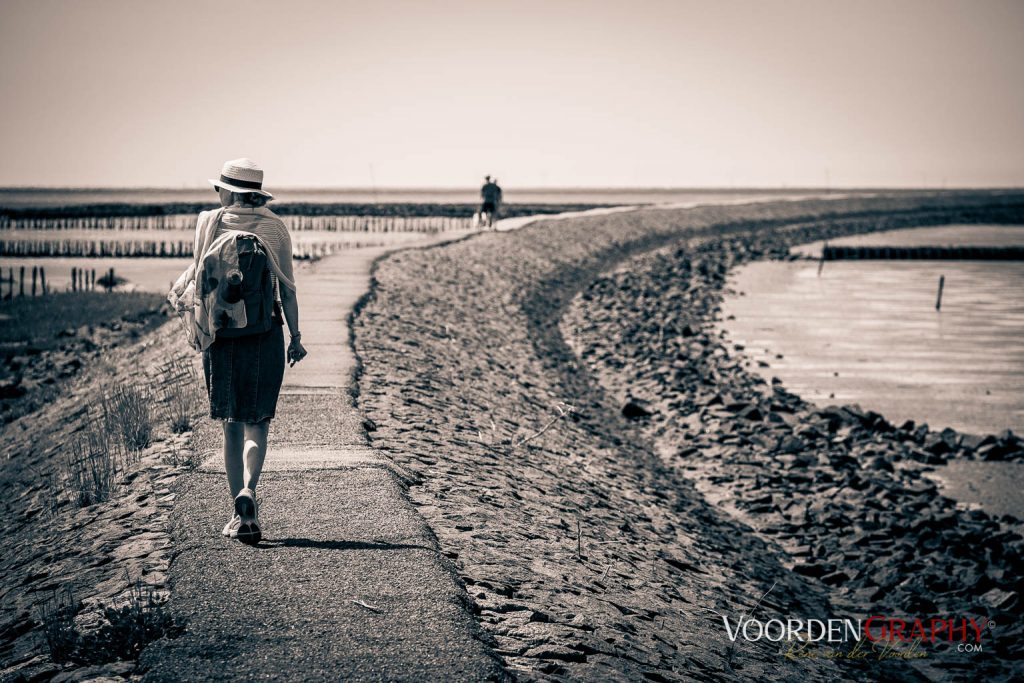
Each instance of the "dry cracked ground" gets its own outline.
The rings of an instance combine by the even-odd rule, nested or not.
[[[642,212],[536,224],[516,233],[488,234],[445,247],[402,252],[378,263],[373,287],[354,319],[355,345],[362,364],[359,404],[374,427],[371,441],[416,478],[409,493],[455,563],[494,646],[512,672],[523,680],[910,680],[971,678],[973,666],[1000,679],[1019,673],[1019,599],[1022,550],[1019,521],[962,513],[921,481],[913,468],[950,457],[1020,457],[1020,442],[1012,435],[983,441],[886,423],[883,417],[850,408],[819,414],[780,387],[760,386],[709,332],[726,272],[736,262],[775,254],[794,241],[903,226],[971,222],[1022,222],[1021,196],[898,196]],[[980,661],[946,657],[940,662],[790,660],[771,642],[728,641],[720,614],[767,618],[849,616],[878,604],[919,615],[968,603],[971,612],[1015,627],[1001,633],[997,651]],[[952,574],[943,585],[922,565],[937,561]],[[716,484],[740,502],[710,503]],[[922,522],[910,529],[895,522],[914,510]],[[829,542],[835,533],[850,534],[861,546]]]

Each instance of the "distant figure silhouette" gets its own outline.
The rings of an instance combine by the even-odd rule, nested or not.
[[[482,203],[480,213],[481,219],[488,227],[492,227],[499,211],[502,198],[502,191],[498,184],[496,177],[493,181],[489,175],[485,177],[485,183],[481,189],[481,193]]]

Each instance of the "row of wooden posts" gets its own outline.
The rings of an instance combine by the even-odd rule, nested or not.
[[[11,257],[73,257],[96,258],[189,258],[193,256],[193,245],[191,241],[138,241],[122,242],[115,240],[96,241],[90,240],[0,240],[0,256]],[[302,260],[320,258],[342,250],[380,245],[371,239],[367,241],[350,241],[338,242],[328,241],[312,243],[296,243],[293,247],[293,257]]]
[[[1016,245],[996,246],[963,245],[941,246],[894,246],[844,245],[830,246],[826,243],[823,247],[821,258],[828,261],[839,260],[1005,260],[1019,261],[1024,259],[1024,247]]]
[[[0,240],[0,256],[45,257],[81,257],[98,258],[109,257],[118,258],[127,257],[176,258],[192,256],[193,246],[191,241],[136,241],[124,242],[117,240],[74,240],[40,239],[38,240]]]
[[[44,295],[48,293],[45,270],[44,268],[33,266],[31,270],[31,286],[30,293],[33,298],[39,294]],[[0,297],[8,299],[15,297],[15,283],[14,268],[10,267],[6,278],[2,277],[2,272],[0,272]],[[25,286],[26,270],[25,266],[19,266],[18,291],[18,296],[24,297],[26,294]],[[8,286],[7,296],[3,296],[3,285],[5,282]],[[39,284],[38,293],[37,290],[37,280]]]
[[[0,298],[11,299],[15,297],[15,285],[17,281],[17,296],[26,297],[26,276],[28,271],[26,266],[19,266],[18,271],[18,276],[16,280],[14,267],[9,267],[7,278],[0,270]],[[71,271],[71,291],[88,291],[95,290],[97,282],[96,270],[73,267]],[[30,287],[28,291],[31,297],[49,294],[50,290],[47,283],[45,268],[41,266],[32,266]],[[110,268],[106,276],[100,278],[99,283],[109,292],[116,281],[114,269]],[[7,283],[7,291],[5,296],[3,284]]]
[[[282,215],[282,219],[290,231],[363,232],[377,233],[402,232],[435,233],[441,231],[466,230],[472,228],[472,217],[440,216],[409,217],[399,216],[329,215],[320,216]],[[11,230],[80,230],[133,231],[194,230],[197,216],[190,214],[175,215],[141,216],[29,218],[12,218],[0,215],[0,231]]]

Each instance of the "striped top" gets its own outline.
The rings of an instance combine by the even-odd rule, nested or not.
[[[229,230],[240,230],[250,232],[258,236],[273,253],[283,274],[294,283],[291,237],[287,228],[281,219],[266,207],[251,208],[236,206],[231,206],[226,209],[214,235],[214,239]],[[271,276],[279,300],[279,279],[272,271]]]

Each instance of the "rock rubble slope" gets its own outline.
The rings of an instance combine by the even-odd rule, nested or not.
[[[789,571],[787,555],[728,512],[706,502],[693,484],[657,454],[653,441],[624,414],[618,398],[604,390],[563,339],[560,322],[575,294],[628,257],[683,239],[858,217],[880,230],[897,224],[980,220],[1010,212],[1021,198],[967,195],[905,196],[641,212],[538,224],[513,234],[489,234],[442,248],[396,254],[378,264],[373,288],[354,321],[355,344],[362,363],[359,403],[374,426],[370,442],[416,479],[410,493],[467,586],[482,625],[494,638],[509,669],[523,679],[608,680],[856,680],[870,673],[854,662],[786,661],[768,643],[728,643],[718,612],[736,615],[751,611],[773,581],[778,583],[758,608],[768,614],[829,614],[831,589],[813,576]],[[899,664],[888,664],[888,678],[914,680],[919,674]],[[638,290],[635,297],[658,295]]]
[[[957,508],[923,472],[949,460],[1003,460],[1024,458],[1024,442],[1011,432],[994,435],[962,435],[948,429],[940,432],[911,422],[893,426],[881,415],[852,406],[815,407],[747,370],[742,347],[729,345],[714,329],[727,269],[750,259],[787,256],[789,245],[872,229],[873,219],[854,218],[773,231],[694,240],[633,259],[581,291],[563,322],[563,334],[640,432],[653,442],[666,465],[693,482],[704,495],[773,544],[789,569],[827,588],[834,608],[845,615],[880,614],[927,618],[966,615],[996,624],[985,633],[986,656],[961,655],[946,643],[928,647],[933,656],[918,664],[935,680],[983,673],[995,680],[1022,671],[1021,572],[1024,550],[1021,521]]]

